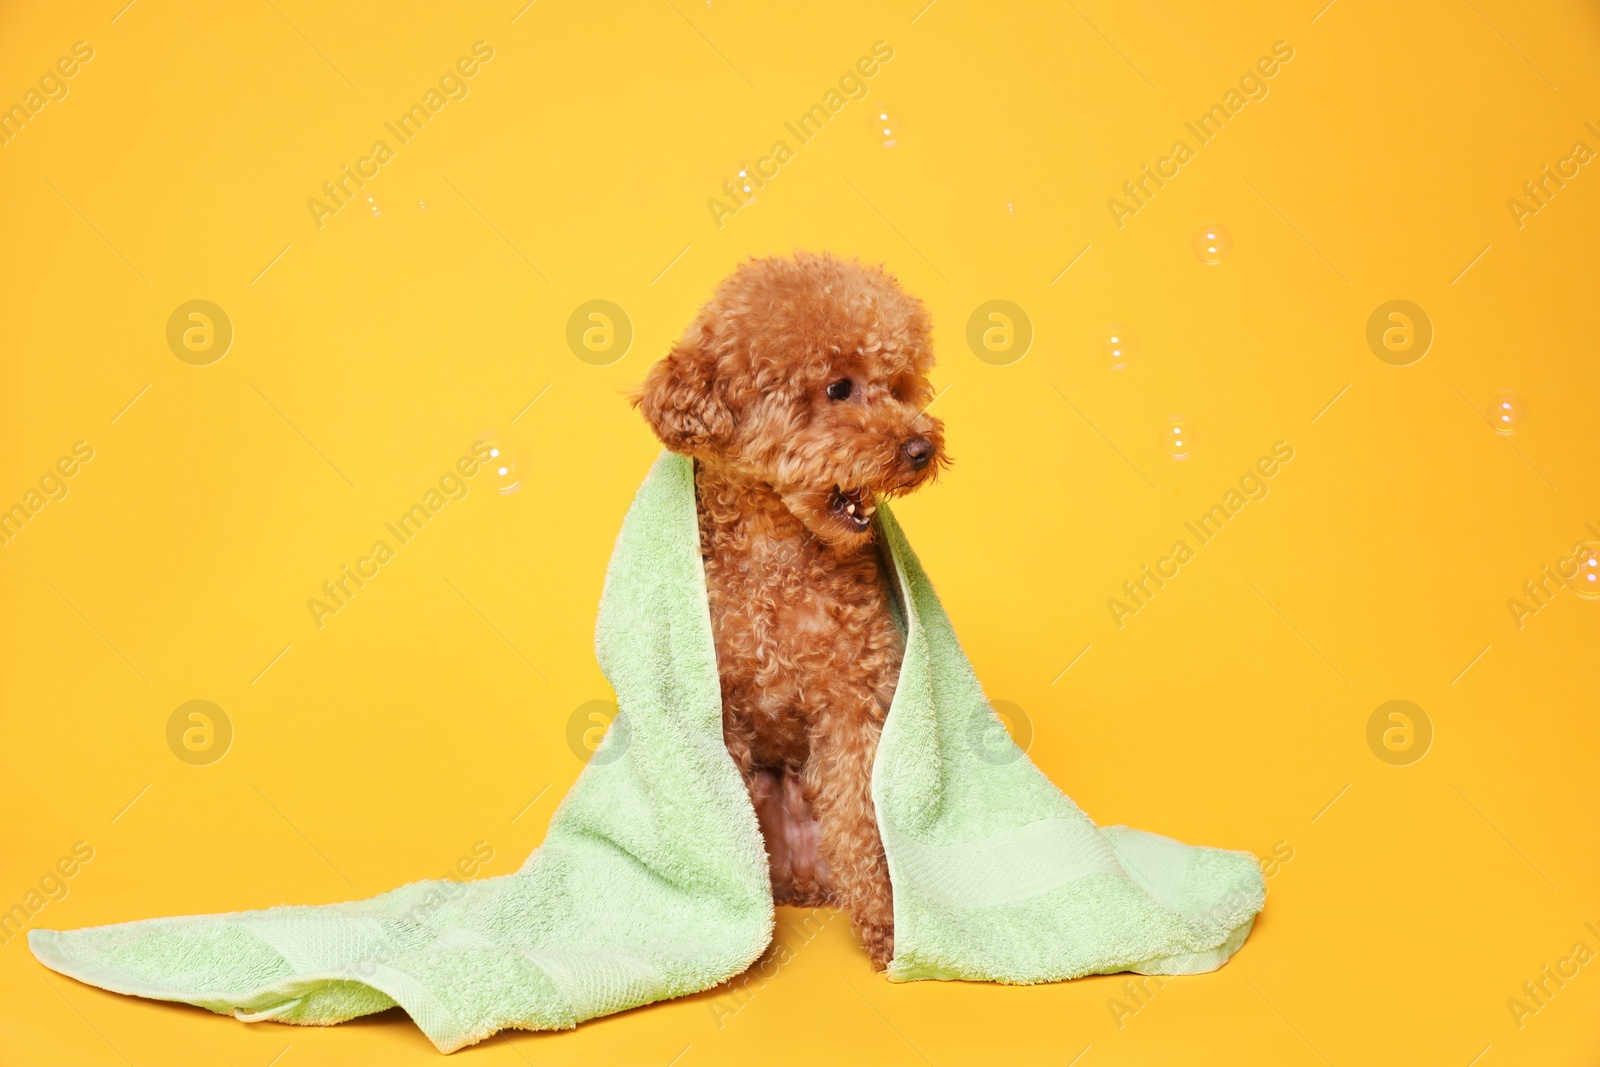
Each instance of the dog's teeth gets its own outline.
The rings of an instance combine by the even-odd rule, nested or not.
[[[857,509],[854,503],[847,505],[846,511],[850,514],[855,515]]]
[[[874,514],[877,505],[865,505],[862,510],[862,514],[869,517]]]

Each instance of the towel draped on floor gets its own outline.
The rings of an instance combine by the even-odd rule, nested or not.
[[[36,958],[56,971],[115,992],[193,1004],[243,1019],[326,1025],[400,1005],[443,1053],[473,1044],[504,1028],[564,1029],[594,1017],[713,987],[748,968],[772,940],[773,906],[758,820],[722,739],[720,690],[699,542],[692,461],[663,452],[625,518],[607,573],[595,636],[599,661],[618,698],[619,717],[553,816],[544,842],[515,873],[471,882],[423,881],[356,902],[138,921],[70,931],[34,930],[28,940]],[[1171,975],[1215,970],[1242,944],[1266,896],[1261,867],[1251,853],[1189,846],[1148,832],[1096,825],[1013,744],[988,703],[931,585],[887,506],[875,518],[894,572],[906,651],[873,769],[872,791],[893,885],[895,944],[889,980],[960,979],[1037,983],[1119,971]]]

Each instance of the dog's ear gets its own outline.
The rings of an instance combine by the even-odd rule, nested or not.
[[[726,400],[724,384],[717,381],[717,357],[696,339],[686,337],[675,346],[668,356],[655,364],[632,399],[661,441],[672,451],[693,455],[720,446],[734,430],[734,419]]]

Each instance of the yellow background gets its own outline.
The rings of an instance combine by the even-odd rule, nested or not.
[[[657,447],[623,396],[741,257],[808,247],[884,261],[932,308],[953,470],[898,509],[992,697],[1021,707],[1034,759],[1096,819],[1291,859],[1273,867],[1267,910],[1241,952],[1219,973],[1176,980],[1119,1021],[1123,976],[1033,988],[882,981],[838,920],[800,936],[775,978],[588,1023],[572,1034],[502,1035],[460,1056],[483,1064],[819,1062],[1573,1064],[1600,1055],[1600,964],[1590,963],[1520,1028],[1506,1002],[1600,927],[1595,646],[1600,605],[1563,591],[1519,628],[1506,602],[1599,522],[1593,323],[1600,175],[1592,162],[1520,229],[1505,202],[1600,124],[1600,15],[1580,2],[990,4],[771,4],[662,0],[604,6],[552,0],[356,8],[294,0],[179,3],[7,4],[0,26],[0,104],[19,100],[80,39],[95,55],[0,153],[0,505],[10,506],[80,439],[95,455],[0,553],[4,718],[0,907],[20,900],[77,840],[96,851],[33,923],[54,928],[368,895],[446,869],[486,841],[494,875],[518,866],[582,764],[567,742],[574,709],[609,695],[590,652],[594,610],[614,533]],[[0,1058],[7,1063],[434,1063],[435,1051],[398,1012],[324,1031],[257,1025],[103,992],[44,971],[17,938],[0,948]],[[515,493],[482,475],[320,630],[305,605],[489,430],[519,459]],[[1227,528],[1119,630],[1105,604],[1280,439],[1296,454]],[[317,228],[306,205],[480,39],[495,55],[349,206]],[[1135,216],[1117,228],[1105,204],[1281,39],[1295,58]],[[1436,337],[1420,363],[1388,366],[1365,343],[1368,315],[1392,298],[1424,307]],[[636,334],[624,359],[594,367],[567,348],[567,316],[592,298],[623,306]],[[1022,306],[1036,333],[1024,359],[994,367],[966,347],[967,316],[991,298]],[[167,348],[167,318],[193,298],[225,308],[236,336],[220,362],[192,367]],[[167,748],[168,716],[194,698],[220,705],[235,731],[224,759],[192,767]],[[1435,735],[1423,760],[1393,767],[1367,747],[1367,718],[1391,698],[1420,705]],[[808,145],[783,130],[880,39],[895,55]],[[706,204],[735,166],[783,138],[797,151],[753,202],[716,227]],[[1206,221],[1225,225],[1235,245],[1221,265],[1202,265],[1190,240]],[[1102,338],[1113,321],[1139,338],[1127,369],[1111,371]],[[1519,396],[1515,434],[1500,436],[1484,415],[1501,389]],[[1193,436],[1188,459],[1170,459],[1161,439],[1176,416]],[[882,146],[868,115],[890,112],[898,143]]]

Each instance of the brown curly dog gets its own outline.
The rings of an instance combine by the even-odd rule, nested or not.
[[[825,255],[797,254],[791,259],[751,259],[723,281],[668,356],[651,368],[634,401],[666,447],[694,459],[700,535],[721,684],[725,744],[746,781],[765,838],[775,899],[781,904],[846,906],[869,956],[882,967],[893,957],[893,896],[870,791],[877,742],[897,683],[904,642],[891,601],[896,595],[871,522],[877,499],[907,493],[933,478],[945,462],[941,422],[924,411],[935,396],[926,375],[933,364],[927,311],[883,270]]]

